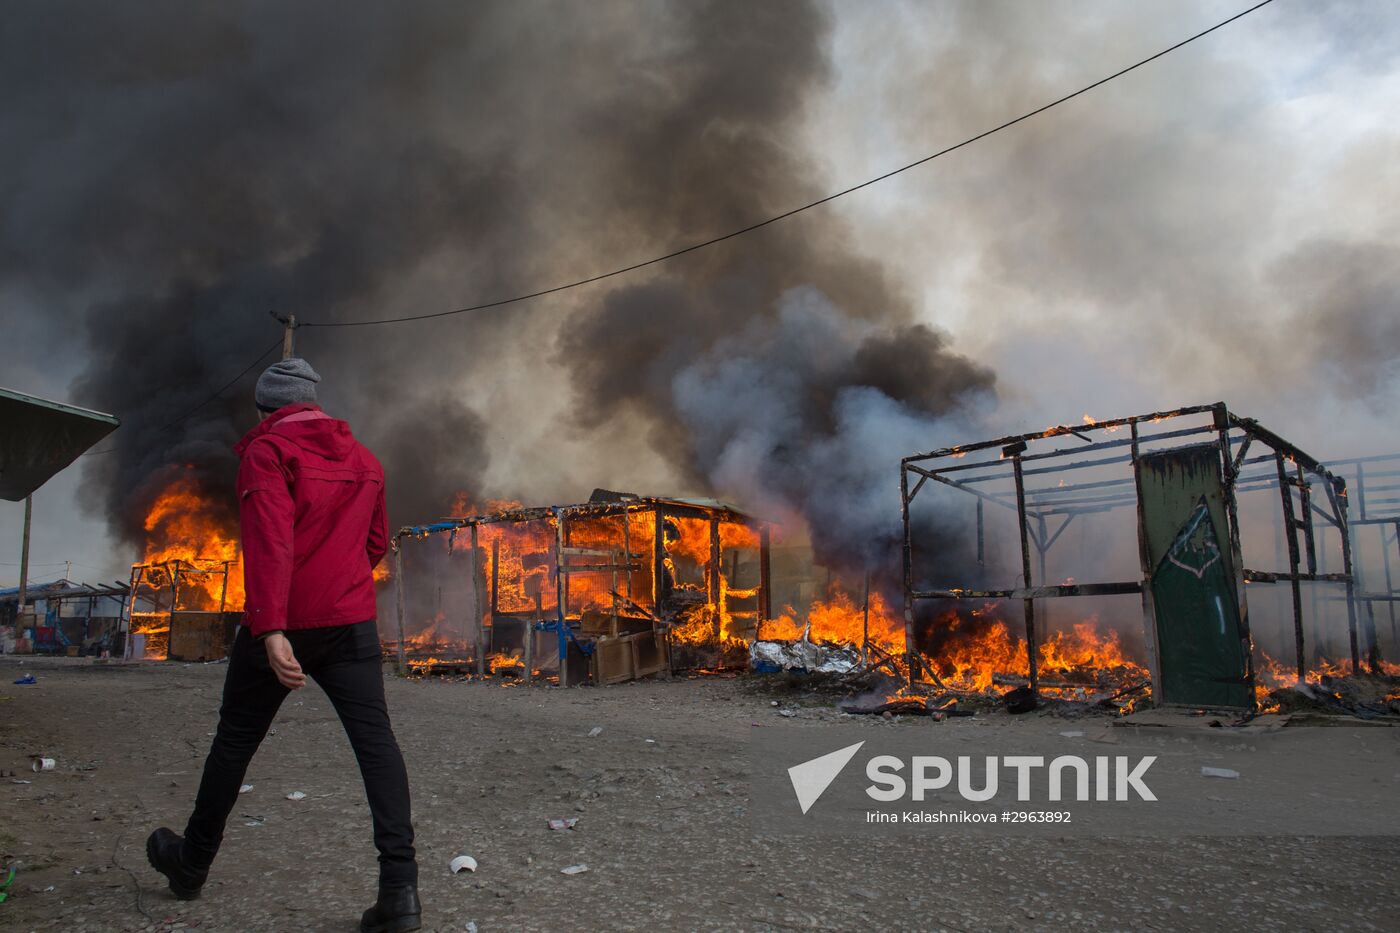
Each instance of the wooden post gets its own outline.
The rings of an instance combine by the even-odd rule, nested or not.
[[[403,571],[402,554],[399,539],[394,539],[393,544],[394,572],[397,630],[398,640],[396,666],[397,673],[402,676],[406,671],[405,628],[405,605]]]
[[[289,314],[287,318],[283,320],[284,326],[284,332],[282,356],[283,361],[294,357],[294,332],[297,326],[295,314]]]
[[[1343,571],[1345,580],[1349,645],[1354,675],[1360,672],[1357,633],[1356,595],[1357,577],[1353,560],[1353,543],[1348,512],[1348,500],[1344,481],[1339,478],[1334,478],[1327,491],[1335,515],[1340,521],[1339,529],[1341,540]]]
[[[228,587],[228,578],[230,570],[231,561],[223,561],[223,577],[221,591],[219,613],[225,612]]]
[[[868,659],[869,637],[870,582],[871,576],[867,569],[864,579],[863,620],[863,634],[861,654],[862,665]]]
[[[653,546],[654,565],[653,570],[653,593],[654,609],[658,617],[662,616],[662,604],[665,586],[665,558],[666,554],[664,534],[665,515],[663,510],[659,507],[654,511],[655,524]]]
[[[624,554],[625,552],[624,562],[626,566],[626,587],[625,594],[629,600],[633,598],[632,569],[633,557],[630,542],[630,512],[624,508],[622,515]]]
[[[760,530],[759,570],[760,574],[759,625],[760,633],[762,624],[770,621],[772,616],[771,601],[772,590],[771,573],[771,530],[765,523]]]
[[[911,523],[907,465],[902,463],[900,474],[901,514],[903,526],[902,559],[904,619],[906,642],[905,653],[908,670],[908,681],[911,687],[915,680],[915,664],[914,657],[915,647],[913,601],[912,597],[913,587]]]
[[[17,623],[18,616],[23,614],[27,596],[29,559],[31,535],[32,505],[32,495],[25,497],[25,504],[23,521],[21,562],[17,610]]]
[[[490,610],[494,629],[496,616],[499,611],[498,594],[500,550],[500,537],[498,532],[492,543],[492,554],[490,588]]]
[[[470,526],[471,569],[476,638],[476,672],[479,677],[485,675],[485,658],[487,647],[485,643],[484,620],[484,610],[482,589],[484,581],[480,571],[479,538],[477,523]]]
[[[709,565],[707,571],[708,597],[712,610],[713,629],[716,639],[720,637],[722,629],[721,580],[721,568],[720,564],[721,544],[718,518],[711,518],[709,531],[710,543]]]
[[[1306,668],[1302,611],[1301,587],[1298,577],[1300,570],[1300,551],[1298,537],[1298,526],[1283,453],[1276,451],[1275,456],[1282,503],[1284,526],[1290,569],[1290,584],[1293,612],[1297,674],[1300,684],[1305,680]]]
[[[567,594],[566,583],[567,575],[563,572],[566,529],[565,515],[562,509],[556,509],[556,551],[555,555],[556,575],[556,592],[558,633],[559,677],[559,687],[566,687],[568,674],[567,651],[568,634],[567,629]]]
[[[132,650],[130,631],[136,600],[137,587],[144,574],[144,570],[138,566],[133,566],[129,583],[126,603],[118,622],[118,633],[122,638],[122,659],[127,660],[131,659]]]

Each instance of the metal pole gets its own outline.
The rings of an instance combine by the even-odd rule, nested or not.
[[[1395,592],[1389,555],[1389,542],[1385,541],[1386,535],[1383,524],[1381,530],[1381,538],[1384,572],[1387,594],[1393,596]],[[1388,601],[1392,633],[1392,645],[1391,650],[1393,655],[1400,656],[1400,646],[1397,646],[1397,617],[1394,599]],[[1397,551],[1400,551],[1400,520],[1394,525],[1396,538]]]
[[[1023,586],[1029,590],[1033,584],[1032,577],[1029,538],[1022,464],[1020,454],[1016,453],[1012,457],[1017,504],[1017,509],[1023,572]],[[1026,631],[1029,685],[1033,693],[1038,693],[1038,645],[1035,627],[1035,615],[1034,600],[1026,597],[1023,601]]]
[[[977,552],[977,562],[980,568],[985,567],[985,529],[984,502],[979,497],[976,501]],[[978,585],[986,585],[984,581]]]
[[[1048,533],[1047,523],[1043,514],[1037,514],[1038,537],[1034,542],[1037,551],[1039,578],[1042,585],[1048,584],[1047,573]],[[1037,620],[1039,625],[1039,633],[1041,637],[1047,637],[1049,625],[1048,612],[1049,604],[1040,604]]]
[[[479,566],[478,527],[474,522],[470,527],[471,569],[475,617],[476,643],[476,672],[478,676],[485,676],[485,655],[487,650],[485,642],[483,596],[482,592],[484,580]]]
[[[29,557],[31,534],[32,506],[32,495],[25,498],[25,506],[23,522],[21,563],[17,610],[17,616],[23,613],[27,597]]]
[[[395,593],[398,642],[396,668],[398,674],[403,675],[406,671],[405,630],[405,605],[402,554],[399,540],[395,539],[393,543]]]

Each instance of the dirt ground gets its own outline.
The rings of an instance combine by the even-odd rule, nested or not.
[[[697,678],[600,688],[534,689],[388,676],[389,699],[413,785],[426,930],[482,930],[1281,930],[1395,930],[1400,899],[1394,875],[1400,839],[1196,838],[1158,842],[1107,839],[978,841],[905,836],[850,844],[753,838],[746,818],[749,735],[778,714],[757,678]],[[200,901],[176,902],[144,860],[143,838],[157,825],[183,826],[216,717],[223,666],[0,658],[0,768],[17,772],[0,780],[0,864],[19,867],[8,901],[0,904],[0,929],[13,930],[351,931],[374,893],[375,867],[368,814],[352,755],[327,700],[314,685],[289,700],[252,767],[219,860]],[[827,702],[813,702],[783,721],[819,730],[840,718]],[[447,863],[460,852],[474,855],[480,870],[452,876]],[[870,720],[867,729],[930,728],[927,720]],[[57,770],[35,775],[30,755],[54,756]],[[573,831],[548,831],[547,818],[580,817]],[[561,867],[587,863],[585,874],[563,876]],[[12,685],[27,671],[37,675],[37,686]],[[309,796],[298,803],[284,798],[298,789]]]

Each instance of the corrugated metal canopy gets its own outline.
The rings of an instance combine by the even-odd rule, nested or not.
[[[0,500],[21,501],[118,427],[120,422],[113,416],[31,396],[0,387]]]

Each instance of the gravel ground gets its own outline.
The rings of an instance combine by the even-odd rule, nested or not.
[[[536,930],[1231,930],[1396,930],[1400,901],[1393,873],[1400,846],[1397,838],[1331,838],[966,840],[903,836],[871,842],[753,838],[748,825],[748,741],[756,723],[776,721],[766,689],[747,678],[699,678],[564,691],[388,677],[390,704],[413,784],[426,930]],[[349,746],[323,694],[314,686],[289,699],[253,765],[214,872],[200,901],[176,902],[144,860],[144,838],[158,824],[182,828],[215,720],[224,667],[0,658],[0,768],[18,773],[0,780],[0,864],[19,867],[8,902],[0,903],[0,928],[7,930],[351,931],[374,894],[375,866],[367,809]],[[823,702],[782,721],[819,731],[839,717]],[[459,853],[472,853],[481,869],[453,876],[446,866]],[[28,758],[39,753],[57,758],[56,771],[34,775]],[[579,816],[572,831],[548,831],[545,820]],[[868,729],[930,727],[871,719]],[[26,671],[37,675],[38,686],[11,685]],[[560,869],[578,862],[591,870],[568,878]],[[299,789],[309,798],[295,803],[283,795]]]

